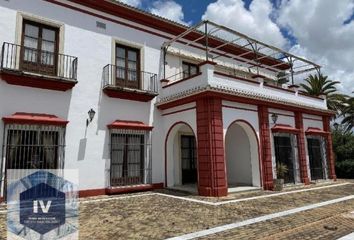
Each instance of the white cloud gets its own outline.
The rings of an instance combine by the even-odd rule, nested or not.
[[[149,8],[149,11],[154,14],[183,24],[189,25],[191,23],[186,23],[184,20],[184,15],[183,11],[182,6],[171,0],[158,0],[152,3],[152,7]]]
[[[322,71],[334,80],[338,80],[342,82],[341,88],[344,92],[349,93],[354,90],[354,67],[353,63],[354,57],[354,23],[353,21],[348,24],[343,24],[352,14],[354,10],[354,0],[348,0],[335,1],[331,0],[317,0],[307,1],[297,0],[287,1],[283,1],[278,11],[278,17],[277,21],[280,26],[288,29],[293,36],[297,39],[297,44],[290,49],[290,51],[301,55],[318,63],[323,66]]]
[[[117,0],[119,1],[134,7],[138,7],[142,5],[141,4],[142,0]]]
[[[249,6],[249,10],[245,8],[243,0],[219,0],[210,4],[209,4],[206,11],[202,17],[202,19],[212,21],[234,29],[264,42],[272,44],[279,47],[286,47],[287,41],[283,36],[278,26],[272,21],[271,17],[274,11],[272,4],[268,1],[262,0],[253,0]]]
[[[339,1],[327,0],[313,0],[309,1],[297,0],[276,0],[274,6],[270,1],[262,0],[253,0],[247,10],[242,0],[217,0],[216,2],[209,4],[202,18],[210,20],[229,27],[267,43],[280,47],[298,55],[313,61],[323,66],[322,72],[327,75],[333,80],[338,80],[343,82],[339,89],[347,93],[354,91],[354,21],[344,24],[354,12],[354,0],[343,0]],[[288,44],[291,42],[282,35],[281,29],[286,29],[297,41],[293,47]]]

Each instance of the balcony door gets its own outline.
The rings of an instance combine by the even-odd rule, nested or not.
[[[118,86],[131,88],[138,89],[140,88],[140,54],[139,50],[129,47],[117,44],[116,47],[116,85]]]
[[[22,41],[20,65],[20,69],[24,71],[28,71],[48,75],[56,75],[56,70],[58,51],[58,28],[56,28],[49,26],[26,20],[23,22]]]
[[[291,137],[289,136],[274,136],[275,153],[276,161],[277,164],[280,163],[284,164],[287,167],[288,171],[285,176],[284,181],[286,183],[295,183],[295,173],[294,175],[295,169],[293,147],[291,143]]]
[[[195,137],[193,136],[186,135],[182,135],[181,138],[181,151],[182,173],[182,184],[193,184],[197,182],[197,155]]]
[[[321,143],[320,139],[314,138],[307,138],[308,148],[309,157],[309,161],[311,176],[311,180],[316,180],[323,179],[325,178],[323,162],[323,156],[321,148]]]

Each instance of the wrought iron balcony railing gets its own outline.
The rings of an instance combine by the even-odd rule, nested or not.
[[[4,42],[2,46],[1,55],[1,70],[5,71],[22,72],[38,74],[67,80],[76,81],[77,77],[77,70],[78,58],[73,56],[66,55],[54,52],[40,50],[19,45],[10,43]]]
[[[125,88],[136,89],[147,92],[157,93],[158,89],[157,82],[157,74],[152,73],[143,71],[139,71],[132,69],[117,66],[109,64],[103,68],[103,87],[120,87]]]

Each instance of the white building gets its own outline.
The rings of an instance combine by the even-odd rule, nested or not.
[[[228,187],[244,185],[273,189],[277,163],[285,163],[289,170],[284,180],[288,183],[307,183],[320,179],[335,178],[334,164],[329,125],[329,120],[333,113],[326,108],[326,99],[308,96],[300,91],[296,86],[278,86],[275,80],[280,76],[291,77],[320,67],[315,64],[211,22],[204,22],[193,29],[114,1],[62,0],[0,1],[0,41],[2,45],[0,81],[0,137],[2,166],[1,171],[1,196],[4,196],[7,169],[55,168],[78,169],[80,178],[80,196],[86,196],[185,185],[196,185],[200,195],[211,196],[226,196]],[[91,121],[87,115],[90,108],[96,112]]]

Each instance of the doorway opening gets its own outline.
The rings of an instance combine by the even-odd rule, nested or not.
[[[247,190],[247,189],[252,190],[248,187],[257,187],[257,188],[261,186],[260,178],[259,155],[259,151],[257,135],[251,125],[244,121],[238,120],[231,124],[227,131],[225,139],[225,148],[227,168],[227,174],[229,193],[231,188],[238,192],[237,188]]]
[[[299,178],[299,173],[298,165],[296,159],[296,152],[297,147],[296,142],[296,136],[292,134],[288,134],[284,133],[285,134],[278,134],[274,135],[274,139],[275,157],[276,164],[284,164],[287,168],[287,173],[285,174],[284,181],[285,184],[294,184],[300,181]]]

